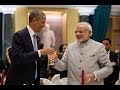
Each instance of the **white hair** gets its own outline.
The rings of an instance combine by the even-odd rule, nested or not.
[[[79,22],[77,26],[81,25],[85,25],[91,33],[91,37],[92,35],[92,30],[93,32],[92,27],[88,22],[80,22],[80,24]]]

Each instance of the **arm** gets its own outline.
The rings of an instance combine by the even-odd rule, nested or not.
[[[12,48],[10,48],[10,51],[11,63],[19,64],[20,63],[24,63],[33,62],[39,58],[38,53],[37,51],[31,51],[27,49],[30,49],[30,47],[26,45],[26,43],[24,39],[23,38],[22,34],[16,33],[15,33],[13,37],[12,46]]]
[[[100,46],[99,50],[98,51],[98,63],[100,67],[100,69],[95,71],[92,73],[85,74],[85,83],[90,82],[96,80],[102,79],[108,76],[112,73],[113,69],[112,65],[109,59],[105,50],[104,46]]]
[[[101,79],[106,77],[110,75],[113,71],[113,68],[111,63],[108,57],[104,46],[102,44],[99,49],[98,56],[99,57],[98,60],[99,58],[98,63],[99,64],[101,68],[98,70],[94,72],[97,78],[97,79]]]
[[[69,47],[69,45],[63,55],[61,60],[57,59],[55,60],[57,60],[55,65],[54,68],[60,71],[63,71],[67,69],[68,61],[68,57]]]

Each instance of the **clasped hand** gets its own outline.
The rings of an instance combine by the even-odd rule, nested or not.
[[[48,57],[51,61],[52,60],[53,63],[56,63],[58,59],[57,52],[55,50],[54,53],[50,54],[48,54]]]
[[[43,48],[45,49],[40,49],[41,55],[53,54],[55,51],[53,48]]]
[[[85,74],[84,80],[86,84],[87,83],[95,80],[95,76],[94,73],[90,73],[92,74]]]

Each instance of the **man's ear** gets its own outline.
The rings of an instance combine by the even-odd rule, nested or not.
[[[31,21],[35,22],[36,18],[32,18],[34,19]]]
[[[90,37],[91,37],[93,33],[90,31],[89,34],[90,32]]]

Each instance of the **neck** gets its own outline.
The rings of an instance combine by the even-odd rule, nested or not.
[[[89,39],[85,40],[79,43],[83,44],[87,42],[88,42]]]
[[[37,33],[36,30],[36,28],[31,24],[29,24],[29,25],[35,33]]]

